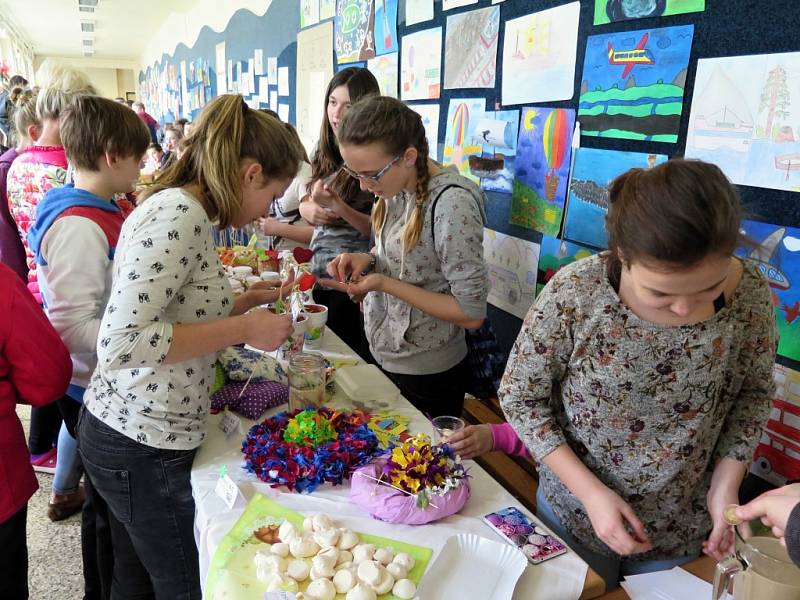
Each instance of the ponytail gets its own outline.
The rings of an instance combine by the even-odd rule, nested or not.
[[[252,159],[261,165],[264,178],[290,179],[296,176],[305,151],[298,139],[290,134],[278,119],[256,110],[249,109],[240,95],[223,95],[216,98],[205,107],[192,131],[192,135],[184,139],[186,147],[180,159],[173,163],[143,195],[144,199],[164,189],[198,183],[203,193],[202,203],[210,219],[218,221],[220,229],[228,227],[241,207],[242,197],[240,168],[242,159]]]

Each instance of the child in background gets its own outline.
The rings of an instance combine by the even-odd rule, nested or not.
[[[369,191],[359,189],[358,183],[341,170],[343,162],[337,140],[338,131],[342,120],[352,104],[367,95],[380,95],[380,89],[376,79],[368,69],[351,67],[336,73],[329,83],[325,94],[325,111],[319,139],[312,160],[312,177],[308,190],[309,194],[300,205],[300,215],[315,227],[310,247],[314,251],[313,268],[316,277],[325,277],[327,264],[341,253],[365,252],[369,250],[371,229],[370,220],[374,197]],[[329,307],[327,325],[353,350],[367,357],[360,310],[358,305],[351,302],[347,294],[335,289],[322,289],[318,287],[313,292],[315,302]]]
[[[97,94],[84,72],[65,66],[57,66],[48,74],[42,72],[37,74],[37,80],[46,82],[38,94],[36,108],[37,117],[41,125],[40,136],[35,145],[28,146],[13,162],[8,174],[7,191],[10,212],[17,226],[21,241],[25,248],[28,271],[28,286],[40,305],[42,301],[38,286],[35,261],[27,241],[28,229],[35,220],[37,206],[48,190],[66,185],[68,163],[60,137],[59,118],[61,113],[77,97]],[[67,427],[62,423],[58,439],[58,451],[55,469],[67,489],[77,486],[81,475],[74,439],[69,435]],[[84,492],[79,488],[75,495],[63,498],[56,510],[49,510],[49,517],[64,518],[80,510]],[[71,402],[66,398],[62,404]]]
[[[163,143],[162,145],[164,152],[161,158],[159,169],[163,171],[173,164],[178,158],[177,154],[179,142],[184,138],[182,132],[178,127],[172,126],[165,128]]]
[[[16,413],[17,404],[42,406],[61,396],[67,387],[72,369],[68,352],[41,310],[16,274],[4,265],[0,264],[0,437],[2,444],[0,455],[0,563],[3,567],[3,575],[0,579],[0,598],[7,600],[28,600],[28,558],[26,538],[27,502],[39,487],[30,463],[22,425]]]
[[[7,194],[7,176],[12,163],[23,150],[34,143],[39,136],[39,123],[36,117],[36,97],[33,92],[19,86],[11,90],[6,100],[8,115],[11,125],[11,147],[0,156],[0,261],[14,271],[27,283],[28,271],[24,249],[14,220],[9,210]]]
[[[371,216],[376,245],[371,253],[349,253],[338,256],[328,265],[328,272],[334,279],[320,282],[357,298],[363,297],[365,331],[372,357],[412,404],[429,417],[461,414],[469,374],[464,328],[479,328],[485,316],[489,283],[483,253],[483,228],[485,221],[485,195],[473,182],[429,159],[427,138],[420,116],[397,99],[374,96],[359,101],[346,113],[338,132],[339,147],[344,160],[343,170],[378,200]]]
[[[160,169],[161,160],[164,154],[163,150],[160,144],[156,143],[152,143],[148,146],[146,154],[145,165],[141,172],[150,174]]]
[[[280,252],[286,250],[290,251],[297,247],[308,248],[314,231],[314,227],[305,222],[300,214],[299,209],[300,202],[308,196],[307,187],[311,177],[311,167],[307,156],[304,150],[300,170],[283,196],[272,203],[268,216],[260,218],[258,222],[259,238],[267,235],[267,240],[262,245]],[[283,124],[296,141],[297,145],[302,146],[299,136],[293,126],[287,122]],[[260,109],[278,119],[277,114],[267,109]]]
[[[737,502],[737,493],[769,414],[774,388],[772,372],[776,349],[776,330],[769,288],[755,266],[732,256],[739,243],[740,208],[733,187],[715,165],[674,159],[648,170],[634,169],[612,181],[607,225],[610,251],[569,264],[552,278],[529,311],[510,357],[499,394],[500,403],[510,423],[539,465],[540,480],[537,496],[537,516],[603,576],[609,589],[617,585],[619,576],[666,569],[693,559],[702,551],[718,559],[732,549],[731,529],[723,517],[724,507]]]
[[[263,350],[274,350],[292,334],[291,317],[253,308],[277,300],[280,288],[262,281],[234,300],[214,243],[212,225],[241,227],[267,212],[272,201],[285,193],[302,159],[302,150],[279,121],[247,106],[240,95],[222,95],[205,106],[185,153],[145,194],[136,210],[125,222],[116,251],[111,296],[100,326],[97,366],[87,390],[79,424],[79,449],[91,482],[110,510],[115,568],[111,598],[201,599],[198,552],[194,536],[195,506],[189,479],[195,452],[206,436],[206,422],[217,351],[242,342]],[[291,280],[280,287],[291,289]]]

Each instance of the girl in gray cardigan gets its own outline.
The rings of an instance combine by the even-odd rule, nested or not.
[[[483,254],[484,194],[469,180],[429,159],[425,132],[419,115],[397,100],[386,97],[371,97],[354,104],[339,127],[339,146],[345,162],[343,169],[360,182],[361,188],[378,196],[372,216],[375,245],[370,253],[338,255],[327,267],[332,279],[320,283],[349,293],[357,302],[363,298],[365,329],[372,357],[416,407],[430,416],[461,413],[468,374],[464,328],[478,328],[485,317],[488,280]]]

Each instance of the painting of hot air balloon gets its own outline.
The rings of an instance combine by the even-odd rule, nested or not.
[[[569,173],[572,135],[575,123],[575,111],[570,109],[558,109],[534,107],[525,107],[522,112],[517,149],[512,196],[511,223],[539,231],[551,236],[557,236],[560,230]]]
[[[484,148],[473,139],[473,135],[477,122],[485,115],[485,98],[458,98],[450,100],[446,124],[447,125],[443,155],[443,163],[457,166],[459,172],[476,182],[480,181],[477,177],[471,174],[469,166],[469,155],[480,156]]]

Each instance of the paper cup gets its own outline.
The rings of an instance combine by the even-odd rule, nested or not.
[[[304,311],[308,321],[307,327],[305,331],[305,349],[318,349],[322,347],[324,335],[325,325],[327,321],[328,309],[326,306],[318,304],[304,304]]]
[[[292,335],[278,348],[277,355],[278,359],[287,361],[295,354],[303,350],[304,338],[305,332],[308,326],[309,321],[305,313],[301,313],[296,322],[294,322]],[[273,305],[267,308],[274,313],[275,311]]]

